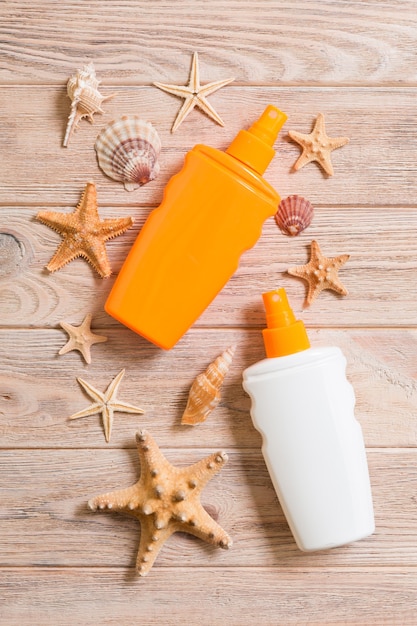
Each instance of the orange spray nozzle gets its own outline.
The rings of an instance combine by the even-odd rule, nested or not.
[[[263,330],[263,336],[267,357],[275,357],[284,356],[308,349],[310,345],[304,324],[301,320],[296,320],[293,312],[289,304],[285,289],[282,288],[262,294],[266,314],[267,328]]]
[[[268,145],[272,147],[276,140],[279,132],[287,119],[287,115],[274,106],[272,105],[268,105],[258,120],[250,127],[248,131],[263,141]]]
[[[277,138],[279,132],[287,118],[287,115],[273,105],[268,105],[259,119],[247,130],[241,130],[226,151],[229,154],[250,167],[261,175],[264,173],[275,153],[272,147]]]

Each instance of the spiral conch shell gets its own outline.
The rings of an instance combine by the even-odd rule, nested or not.
[[[103,101],[114,97],[115,93],[108,96],[104,96],[99,92],[98,87],[100,83],[97,79],[93,63],[89,63],[69,78],[67,85],[67,93],[71,101],[71,110],[67,125],[63,146],[67,147],[72,134],[76,129],[80,120],[84,117],[88,117],[89,121],[93,124],[94,120],[93,115],[96,113],[103,113],[101,106]]]
[[[105,128],[101,132],[97,138],[95,145],[99,165],[106,175],[113,179],[124,183],[125,187],[129,192],[154,179],[158,175],[160,168],[158,160],[161,149],[161,143],[158,133],[151,123],[146,121],[135,115],[128,115],[112,122]]]
[[[218,357],[208,367],[205,372],[197,376],[190,390],[188,401],[184,413],[182,417],[181,424],[192,425],[205,421],[210,412],[215,408],[220,401],[221,397],[220,389],[231,364],[235,350],[235,346],[230,346]]]

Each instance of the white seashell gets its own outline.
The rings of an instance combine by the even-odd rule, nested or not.
[[[314,212],[313,206],[309,201],[302,197],[297,195],[291,195],[281,201],[275,216],[276,221],[281,231],[285,234],[291,236],[296,236],[309,226],[312,220]]]
[[[67,92],[72,101],[76,98],[76,93],[77,89],[89,88],[97,91],[100,83],[97,78],[94,66],[92,62],[83,67],[82,69],[78,69],[76,73],[69,78],[67,85]]]
[[[152,180],[158,175],[160,167],[158,160],[161,149],[161,143],[158,133],[151,123],[144,121],[137,115],[124,116],[117,120],[112,122],[105,128],[101,132],[97,138],[95,145],[99,165],[106,175],[115,180],[123,182],[126,189],[131,191]]]
[[[88,117],[89,121],[93,124],[94,120],[93,115],[96,113],[103,113],[101,106],[103,101],[113,97],[115,93],[108,96],[103,96],[98,90],[99,81],[97,79],[93,63],[90,63],[81,69],[77,70],[76,74],[70,77],[67,84],[67,93],[71,101],[71,110],[67,125],[63,146],[67,147],[72,134],[76,129],[80,120],[84,117]]]
[[[231,364],[235,350],[235,346],[231,346],[212,362],[208,367],[205,372],[197,376],[191,387],[187,404],[181,422],[183,424],[192,425],[203,422],[220,401],[221,398],[220,389]]]

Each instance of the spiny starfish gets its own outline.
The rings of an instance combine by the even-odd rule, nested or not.
[[[70,420],[73,420],[93,415],[98,413],[102,413],[102,418],[106,441],[110,442],[114,413],[115,411],[139,414],[143,414],[144,410],[133,405],[120,401],[116,398],[118,389],[125,372],[124,368],[114,379],[108,387],[104,394],[94,388],[93,386],[80,378],[76,378],[87,393],[95,402],[85,409],[69,417]]]
[[[65,321],[61,321],[60,326],[69,334],[69,341],[59,350],[59,355],[63,355],[73,350],[79,350],[87,363],[91,364],[91,354],[90,349],[93,344],[107,341],[107,337],[95,334],[91,330],[92,315],[88,314],[84,319],[81,325],[77,327],[72,325]]]
[[[140,544],[136,564],[136,569],[140,576],[146,576],[150,570],[165,541],[176,531],[186,532],[196,536],[209,543],[226,549],[231,547],[232,541],[228,534],[213,520],[200,503],[200,493],[212,477],[217,474],[226,462],[228,457],[224,452],[217,452],[186,468],[174,467],[162,454],[156,443],[147,431],[143,430],[136,433],[136,442],[141,465],[140,479],[133,486],[98,496],[87,502],[91,510],[106,509],[132,515],[140,521],[141,527]]]
[[[331,138],[327,136],[325,128],[324,115],[319,113],[315,122],[313,130],[310,134],[303,134],[296,131],[289,131],[289,136],[303,148],[303,152],[294,165],[294,170],[298,170],[308,163],[316,160],[322,168],[330,177],[334,172],[331,161],[330,154],[333,150],[343,146],[349,142],[348,137],[341,137]]]
[[[323,256],[318,242],[313,240],[311,244],[310,260],[308,264],[290,268],[286,271],[291,275],[299,277],[307,281],[308,285],[308,292],[306,300],[306,306],[309,306],[322,290],[328,289],[342,295],[347,295],[348,291],[339,280],[338,275],[338,271],[347,261],[351,256],[346,254],[331,258]]]
[[[60,234],[64,238],[55,254],[46,267],[50,272],[54,272],[76,258],[83,257],[88,261],[102,278],[110,276],[111,270],[105,246],[105,242],[123,233],[132,226],[132,218],[126,218],[108,219],[100,221],[98,213],[96,187],[93,182],[88,182],[82,195],[81,200],[74,212],[70,214],[65,214],[49,211],[41,211],[36,215],[37,219]]]
[[[198,53],[194,52],[189,82],[187,86],[180,86],[155,82],[154,85],[166,92],[185,99],[184,103],[178,114],[171,131],[173,133],[180,125],[193,109],[197,106],[221,126],[224,126],[223,121],[205,98],[235,79],[231,78],[211,83],[201,86],[199,78]]]

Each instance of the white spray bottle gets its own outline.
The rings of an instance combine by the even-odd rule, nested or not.
[[[361,428],[354,415],[355,395],[345,375],[346,359],[338,347],[311,348],[303,322],[295,319],[283,288],[263,294],[268,327],[263,332],[267,358],[246,369],[243,374],[243,387],[252,399],[251,415],[255,427],[263,436],[263,455],[279,500],[299,549],[306,551],[320,550],[343,545],[371,535],[375,528],[370,484],[364,443]]]

